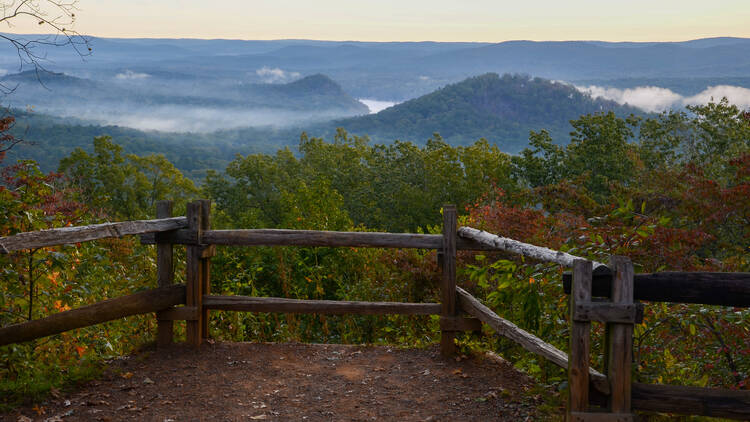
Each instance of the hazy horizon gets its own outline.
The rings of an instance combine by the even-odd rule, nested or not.
[[[354,4],[341,0],[321,0],[313,3],[296,0],[257,4],[240,0],[227,0],[220,6],[194,0],[149,2],[77,0],[76,24],[71,28],[83,34],[111,38],[179,38],[260,40],[303,39],[314,40],[388,42],[396,41],[485,42],[495,43],[512,40],[558,41],[569,40],[590,40],[620,42],[667,42],[716,37],[750,37],[750,8],[745,0],[720,0],[709,4],[700,0],[664,0],[659,2],[636,0],[630,2],[601,4],[588,0],[565,2],[546,0],[531,3],[509,4],[487,0],[476,0],[469,6],[446,0],[413,0],[409,2],[386,0],[376,3],[358,2]],[[35,20],[18,18],[8,30],[12,33],[44,33],[50,31]]]

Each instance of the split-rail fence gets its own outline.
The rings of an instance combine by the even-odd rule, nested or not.
[[[210,310],[331,314],[409,314],[440,315],[441,353],[448,357],[456,353],[455,335],[463,331],[480,331],[482,322],[502,336],[568,371],[569,395],[566,419],[572,421],[634,421],[636,411],[702,415],[744,420],[750,419],[750,391],[633,383],[631,362],[634,324],[642,321],[643,307],[638,300],[705,304],[738,307],[750,307],[750,273],[675,273],[634,274],[632,262],[626,257],[612,256],[607,264],[590,261],[565,253],[520,242],[467,227],[458,228],[456,208],[450,205],[444,206],[442,235],[421,234],[260,229],[210,230],[210,201],[200,200],[188,204],[185,217],[172,217],[172,201],[157,202],[157,219],[111,223],[37,231],[0,238],[0,253],[131,235],[141,235],[141,243],[157,245],[157,288],[54,314],[48,317],[0,328],[0,346],[34,339],[137,314],[157,313],[157,346],[173,343],[173,323],[177,320],[186,320],[186,342],[198,348],[208,336],[208,314]],[[363,302],[210,295],[210,267],[217,246],[274,246],[412,248],[437,250],[442,273],[441,303]],[[501,317],[455,283],[457,250],[493,250],[519,254],[535,260],[555,263],[573,269],[563,277],[564,292],[570,294],[570,341],[568,354]],[[605,371],[599,373],[589,364],[591,321],[604,322],[606,326]],[[174,245],[186,245],[186,284],[174,284]]]

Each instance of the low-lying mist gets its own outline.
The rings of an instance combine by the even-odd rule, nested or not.
[[[726,85],[711,86],[697,94],[692,96],[684,96],[665,88],[650,86],[645,86],[623,89],[592,85],[588,86],[575,86],[578,90],[595,98],[599,97],[617,102],[621,104],[627,104],[644,110],[648,112],[659,112],[675,108],[680,108],[689,105],[705,104],[711,102],[717,102],[726,97],[730,103],[744,109],[750,108],[750,89],[742,87]]]
[[[247,127],[290,127],[351,116],[352,114],[340,109],[319,110],[312,112],[265,108],[242,109],[236,108],[184,106],[185,105],[123,106],[115,108],[110,104],[102,104],[97,106],[81,106],[75,105],[57,108],[39,107],[35,109],[41,112],[58,116],[79,119],[102,125],[116,125],[148,131],[206,133],[220,130]]]

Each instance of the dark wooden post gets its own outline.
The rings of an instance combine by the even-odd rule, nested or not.
[[[591,325],[590,321],[579,321],[575,319],[576,304],[587,304],[591,302],[592,271],[592,262],[587,260],[579,259],[574,261],[570,301],[570,317],[571,321],[570,344],[570,356],[568,364],[568,379],[569,389],[568,412],[587,412],[589,405],[589,365],[590,343],[590,331]],[[569,420],[573,420],[569,415]]]
[[[611,392],[609,403],[609,408],[612,413],[631,414],[631,371],[633,332],[633,322],[628,323],[606,323],[607,338],[606,353],[607,375],[610,382]],[[622,305],[633,305],[634,279],[634,273],[633,266],[629,258],[621,256],[611,256],[609,266],[613,272],[612,285],[612,303]]]
[[[443,208],[443,230],[442,253],[441,318],[455,318],[457,314],[456,297],[456,249],[457,227],[457,214],[455,205],[445,205]],[[447,330],[441,328],[441,355],[448,357],[452,356],[456,354],[455,336],[456,332]]]
[[[172,243],[157,243],[157,279],[159,287],[171,285],[174,283],[173,248]],[[156,315],[157,319],[157,347],[164,347],[173,343],[173,321],[169,320],[161,319],[162,313],[157,311]],[[173,207],[173,202],[164,200],[156,202],[156,216],[158,219],[172,217]]]
[[[203,245],[201,252],[201,261],[200,265],[201,269],[202,291],[202,295],[210,295],[210,276],[211,258],[215,249],[215,245]],[[210,230],[210,214],[211,204],[210,200],[201,200],[201,231]],[[202,302],[199,310],[201,314],[200,318],[201,324],[201,337],[205,339],[209,338],[208,323],[209,312],[207,308],[202,307]]]
[[[199,244],[201,239],[202,229],[202,201],[196,201],[187,204],[187,210],[186,214],[188,222],[188,229],[195,232],[197,244],[188,245],[186,253],[186,306],[195,312],[196,319],[186,321],[186,339],[187,343],[195,347],[199,347],[202,340],[201,328],[202,330],[202,290],[203,284],[202,280],[201,257],[202,248]]]

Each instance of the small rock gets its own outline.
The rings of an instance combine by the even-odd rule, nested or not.
[[[144,385],[145,384],[154,384],[154,381],[147,377],[143,380]]]

